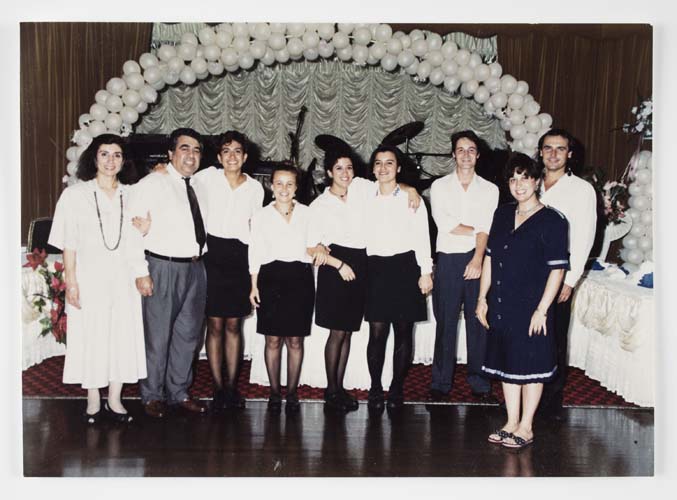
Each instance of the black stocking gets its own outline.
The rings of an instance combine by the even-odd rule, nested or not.
[[[264,357],[270,384],[270,389],[271,395],[279,396],[281,394],[280,379],[281,354],[282,342],[281,337],[271,336],[265,336],[265,346]]]
[[[242,351],[243,345],[241,328],[242,322],[242,318],[226,318],[225,325],[225,345],[224,354],[226,365],[226,375],[225,386],[230,390],[236,389],[238,384],[238,379],[242,355]]]
[[[287,398],[290,395],[296,395],[300,376],[304,352],[303,337],[287,337],[285,339],[287,350]]]
[[[345,332],[340,330],[331,330],[327,340],[324,353],[327,379],[327,393],[335,393],[339,388],[339,368],[342,355]]]
[[[352,332],[345,332],[345,336],[343,340],[337,371],[337,387],[339,390],[343,390],[343,382],[350,351]]]
[[[406,376],[411,363],[413,346],[413,322],[394,322],[394,342],[393,361],[393,377],[389,391],[389,393],[399,396],[403,395],[403,387]]]
[[[223,334],[224,322],[223,318],[217,317],[209,317],[206,344],[206,351],[211,373],[215,387],[219,390],[223,388],[222,370],[224,353],[223,338]]]
[[[367,349],[367,359],[369,371],[371,379],[371,388],[375,390],[382,389],[381,380],[385,357],[386,344],[390,328],[390,322],[369,322],[369,339]]]

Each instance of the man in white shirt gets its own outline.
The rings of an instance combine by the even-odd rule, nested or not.
[[[203,148],[201,136],[193,129],[183,128],[174,131],[170,136],[168,174],[151,173],[135,185],[130,202],[131,216],[149,217],[152,221],[149,231],[138,244],[145,248],[146,262],[150,277],[136,279],[140,292],[152,286],[152,295],[143,297],[143,313],[148,377],[139,383],[142,400],[146,414],[155,418],[162,418],[166,413],[166,404],[190,413],[201,414],[206,412],[205,406],[189,397],[188,390],[193,378],[192,367],[194,357],[201,335],[206,303],[206,273],[201,259],[205,250],[206,234],[197,197],[190,179],[199,166]]]
[[[495,185],[476,174],[475,168],[479,155],[478,146],[481,142],[474,132],[468,130],[452,134],[452,152],[457,168],[450,174],[432,183],[430,194],[433,218],[438,228],[437,245],[437,260],[434,277],[433,308],[436,320],[436,337],[432,371],[431,398],[438,401],[446,397],[452,388],[456,359],[456,342],[459,314],[463,304],[466,333],[468,382],[475,398],[484,402],[496,402],[492,395],[490,382],[481,371],[486,349],[486,331],[475,316],[482,265],[493,215],[498,203],[499,191]]]
[[[539,408],[539,414],[556,419],[561,419],[563,390],[566,382],[568,360],[567,355],[569,329],[573,291],[582,274],[594,241],[597,217],[596,194],[592,185],[572,173],[571,168],[574,137],[564,129],[551,129],[539,139],[539,159],[544,170],[544,179],[541,189],[540,199],[543,204],[553,207],[563,213],[569,224],[569,239],[570,269],[566,274],[554,308],[555,341],[557,348],[558,371],[554,379],[545,385]]]

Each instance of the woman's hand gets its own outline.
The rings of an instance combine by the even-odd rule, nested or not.
[[[411,208],[415,211],[418,209],[421,203],[421,197],[415,188],[411,186],[404,184],[400,183],[400,188],[407,193],[408,199],[408,204],[409,208]]]
[[[475,313],[476,317],[480,323],[485,329],[489,330],[490,327],[487,320],[488,306],[487,302],[485,298],[479,298],[477,304]]]
[[[433,282],[431,274],[424,274],[420,276],[418,281],[418,285],[422,294],[425,295],[430,292],[433,288]]]
[[[354,280],[356,276],[354,272],[350,266],[344,262],[342,262],[337,269],[340,275],[344,281],[350,281]]]
[[[150,212],[147,212],[147,217],[142,217],[136,216],[132,218],[132,224],[143,236],[147,235],[149,231],[151,226],[151,221],[152,223]]]
[[[547,330],[546,325],[547,315],[538,309],[536,309],[532,315],[529,328],[529,334],[530,338],[533,334],[540,335],[541,331],[545,337],[547,334]]]
[[[145,297],[153,296],[153,283],[152,279],[149,275],[137,278],[136,277],[135,284],[136,282],[136,287],[140,294]]]
[[[70,305],[78,309],[81,309],[79,298],[79,286],[77,282],[71,282],[67,283],[66,294],[66,302]]]
[[[249,297],[250,302],[254,308],[258,308],[259,307],[261,302],[260,299],[259,291],[257,287],[252,287]]]
[[[307,252],[312,258],[313,265],[317,267],[318,266],[327,264],[330,254],[331,250],[322,244],[319,244],[314,247],[308,248]]]
[[[168,172],[167,165],[164,163],[158,163],[152,168],[151,172],[165,174],[169,173]]]

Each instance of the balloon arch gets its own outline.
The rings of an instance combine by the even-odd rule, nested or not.
[[[157,54],[143,53],[137,61],[129,60],[123,64],[123,76],[109,79],[105,88],[95,93],[95,102],[88,111],[79,117],[79,129],[75,131],[66,154],[69,161],[64,182],[74,183],[78,158],[95,137],[106,132],[128,137],[139,118],[158,97],[158,92],[179,82],[189,85],[213,75],[252,69],[258,61],[266,66],[304,59],[308,61],[333,58],[359,65],[380,65],[384,70],[395,71],[399,67],[418,81],[430,83],[482,104],[486,113],[500,121],[501,128],[512,137],[511,149],[531,155],[535,154],[538,138],[552,126],[552,116],[540,112],[540,106],[528,92],[529,84],[503,72],[499,62],[485,64],[478,53],[460,48],[452,41],[444,41],[440,35],[415,29],[408,34],[401,31],[393,32],[389,24],[225,23],[214,27],[204,27],[197,35],[185,32],[177,46],[166,44],[159,47]]]

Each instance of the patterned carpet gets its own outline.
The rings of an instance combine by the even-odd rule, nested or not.
[[[23,395],[27,397],[86,397],[86,391],[75,385],[65,385],[61,382],[64,359],[62,355],[47,360],[24,371],[22,375]],[[607,390],[597,382],[587,377],[581,369],[570,368],[564,395],[564,406],[618,406],[635,407],[621,397]],[[428,402],[428,393],[431,377],[431,366],[416,364],[411,367],[405,383],[405,400],[413,402]],[[206,360],[199,360],[197,366],[197,372],[191,392],[193,396],[200,398],[209,398],[212,394],[212,380]],[[466,365],[458,365],[455,375],[454,388],[448,400],[453,403],[474,403],[466,378]],[[268,387],[249,383],[250,361],[244,361],[239,381],[239,388],[244,397],[250,399],[268,397]],[[304,399],[323,399],[323,389],[301,386],[299,390],[299,398]],[[129,398],[139,397],[138,384],[124,386],[123,396]],[[502,401],[502,394],[500,383],[493,383],[493,394]],[[367,391],[353,390],[352,394],[359,399],[367,399]]]

